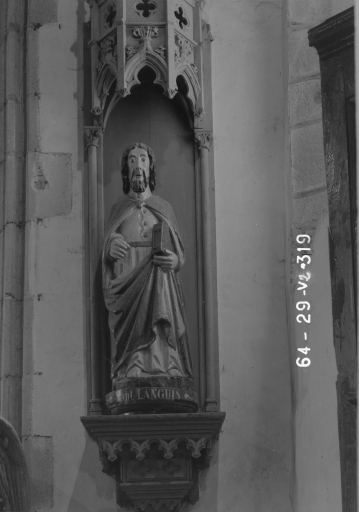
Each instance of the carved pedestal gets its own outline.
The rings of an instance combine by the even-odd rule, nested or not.
[[[117,503],[122,507],[134,507],[135,511],[147,512],[158,511],[178,511],[185,502],[195,503],[199,499],[198,482],[198,471],[209,466],[212,446],[218,436],[226,413],[197,413],[195,414],[133,414],[114,416],[83,417],[81,420],[91,438],[98,443],[104,473],[116,476],[117,486]]]

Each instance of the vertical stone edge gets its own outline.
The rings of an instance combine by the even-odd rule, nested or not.
[[[3,137],[4,141],[3,210],[2,276],[3,275],[1,292],[2,300],[1,335],[2,340],[1,353],[1,374],[2,378],[1,395],[1,414],[10,421],[21,437],[22,409],[22,325],[24,258],[23,237],[24,220],[23,212],[26,133],[25,88],[26,78],[25,73],[26,45],[25,24],[27,13],[27,2],[22,0],[2,0],[1,5],[5,23],[3,68],[1,74],[4,78],[4,104]]]
[[[214,156],[216,149],[216,134],[213,130],[213,108],[212,85],[212,54],[211,45],[213,38],[210,25],[206,18],[207,16],[203,8],[202,13],[202,41],[203,45],[202,52],[203,78],[204,113],[203,118],[197,125],[204,132],[210,133],[213,137],[213,141],[210,146],[210,151],[206,150],[208,161],[208,182],[209,188],[208,193],[209,209],[208,213],[211,227],[210,237],[211,241],[210,246],[211,272],[212,284],[211,282],[212,294],[212,322],[213,344],[213,357],[215,362],[212,369],[214,381],[214,388],[216,404],[213,404],[218,411],[221,411],[220,390],[219,361],[219,346],[221,342],[219,338],[218,315],[217,265],[216,219],[215,175],[214,162]],[[206,367],[206,376],[210,370]]]

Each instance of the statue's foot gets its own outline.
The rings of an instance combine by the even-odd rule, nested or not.
[[[181,377],[183,376],[182,372],[178,371],[180,370],[174,369],[172,369],[167,372],[170,377]]]
[[[137,378],[141,377],[141,369],[135,366],[128,371],[126,375],[127,378]]]

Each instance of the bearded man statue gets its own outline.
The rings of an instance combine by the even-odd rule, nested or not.
[[[131,412],[193,412],[197,410],[197,397],[195,393],[183,293],[178,273],[185,261],[184,248],[174,213],[170,205],[161,198],[152,194],[156,184],[155,159],[152,149],[143,143],[133,143],[124,152],[121,164],[124,195],[113,205],[104,242],[102,263],[103,271],[103,290],[105,303],[109,313],[109,324],[111,340],[111,376],[114,390],[106,396],[107,406],[112,414]],[[159,248],[154,238],[154,232],[160,233]]]

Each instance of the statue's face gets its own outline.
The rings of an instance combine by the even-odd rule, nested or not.
[[[149,169],[150,163],[148,155],[146,150],[141,148],[135,148],[130,151],[128,158],[128,162],[129,178],[132,190],[137,193],[141,193],[145,191],[148,185],[149,179]]]
[[[142,176],[142,171],[144,171],[147,178],[149,177],[149,167],[150,163],[147,151],[141,148],[135,148],[130,151],[128,156],[128,160],[129,178],[131,182],[133,175],[137,175]]]

